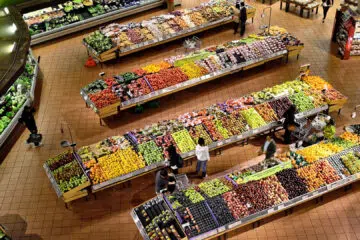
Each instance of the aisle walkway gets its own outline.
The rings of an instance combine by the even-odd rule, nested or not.
[[[278,2],[273,5],[272,24],[286,28],[306,44],[299,61],[291,58],[288,64],[275,63],[240,74],[214,81],[162,99],[160,108],[147,111],[141,115],[124,113],[116,119],[107,122],[108,126],[103,127],[99,126],[98,117],[89,109],[85,108],[84,103],[79,94],[79,88],[96,79],[99,72],[104,71],[109,75],[115,73],[124,72],[171,55],[182,53],[181,40],[166,45],[124,58],[120,63],[107,65],[103,68],[88,69],[83,67],[87,57],[85,48],[81,44],[81,40],[87,31],[35,47],[34,53],[41,56],[41,68],[44,75],[40,105],[36,116],[40,130],[44,136],[44,147],[37,149],[29,149],[23,144],[28,132],[23,134],[0,167],[0,222],[9,228],[15,239],[65,239],[97,239],[101,240],[114,239],[134,240],[139,238],[138,232],[129,214],[129,210],[134,206],[154,196],[153,175],[148,175],[134,181],[131,188],[112,188],[98,194],[96,199],[75,201],[70,210],[65,209],[62,201],[57,198],[42,167],[45,160],[62,152],[59,142],[70,137],[66,130],[63,136],[60,131],[61,125],[69,124],[78,146],[90,144],[110,136],[160,120],[174,117],[181,113],[206,106],[229,98],[243,95],[296,77],[299,65],[310,62],[312,73],[320,75],[331,82],[336,88],[349,97],[349,101],[342,113],[341,118],[337,118],[339,130],[345,124],[355,122],[349,117],[354,105],[360,103],[360,77],[358,73],[360,58],[342,62],[336,55],[336,47],[331,44],[330,40],[335,12],[335,8],[330,9],[326,22],[321,24],[321,13],[308,19],[301,18],[296,14],[280,11]],[[288,216],[276,215],[254,231],[249,227],[230,235],[231,239],[349,239],[360,239],[360,184],[356,184],[351,192],[346,193],[339,191],[325,197],[325,201],[322,205],[307,204],[295,209],[294,214]],[[211,175],[252,158],[256,155],[256,146],[249,145],[245,147],[236,146],[225,151],[222,156],[213,158],[209,165],[209,174]],[[204,47],[235,39],[230,25],[200,35]],[[257,9],[255,24],[247,24],[247,33],[257,33],[261,22],[260,14],[265,5],[250,1]],[[165,12],[159,9],[142,15],[120,21],[138,20]],[[199,4],[199,0],[183,0],[183,7],[190,7]]]

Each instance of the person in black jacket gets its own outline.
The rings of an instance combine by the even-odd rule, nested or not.
[[[169,156],[170,168],[171,168],[173,173],[176,174],[178,174],[178,170],[181,166],[180,165],[181,156],[177,153],[175,146],[171,145],[170,145],[167,150],[169,154]]]
[[[35,109],[31,107],[27,106],[25,106],[20,119],[19,120],[20,123],[25,124],[25,125],[28,129],[30,132],[29,138],[26,141],[27,144],[31,144],[32,143],[37,147],[41,146],[42,136],[41,134],[38,134],[38,130],[36,124],[33,114],[35,111]]]
[[[284,143],[289,144],[291,141],[291,131],[294,130],[295,126],[295,117],[296,109],[295,105],[291,105],[289,109],[285,112],[283,118],[284,116],[285,120],[283,126],[285,130],[284,139]]]
[[[322,0],[323,14],[323,18],[322,22],[324,23],[325,19],[326,19],[327,13],[330,7],[331,7],[331,3],[330,0]]]
[[[20,123],[25,124],[25,125],[31,133],[36,134],[38,132],[35,120],[33,114],[35,111],[35,109],[31,107],[27,106],[25,106],[20,119],[19,120]]]
[[[245,4],[244,2],[241,2],[240,7],[240,26],[241,24],[240,36],[243,36],[245,32],[246,23],[247,19],[247,14]]]
[[[269,159],[273,158],[276,152],[276,144],[275,142],[269,134],[266,138],[266,142],[264,144],[261,148],[261,152],[264,153],[265,153],[265,159]]]

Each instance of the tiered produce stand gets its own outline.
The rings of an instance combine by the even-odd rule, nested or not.
[[[305,148],[279,155],[279,160],[265,160],[253,166],[233,171],[222,176],[176,192],[170,195],[159,196],[136,207],[131,211],[131,215],[144,239],[160,239],[168,237],[175,240],[177,234],[186,234],[187,239],[211,239],[225,234],[243,226],[253,223],[260,224],[260,220],[314,199],[321,201],[323,195],[357,181],[360,177],[360,156],[359,135],[346,133],[339,137]],[[169,226],[180,223],[180,228],[175,231]],[[172,222],[168,223],[169,218]]]
[[[148,0],[114,1],[109,2],[107,1],[85,0],[70,0],[60,4],[55,5],[42,9],[31,12],[24,13],[23,17],[29,28],[32,38],[31,44],[34,45],[72,33],[96,26],[116,19],[121,18],[164,5],[164,0]]]
[[[62,199],[66,203],[70,202],[79,198],[87,196],[89,192],[85,189],[90,186],[90,181],[87,175],[84,171],[80,161],[79,161],[77,155],[69,151],[50,159],[42,165],[58,197]]]
[[[352,56],[360,56],[360,14],[350,8],[346,9],[337,10],[333,30],[332,37],[332,41],[337,43],[339,47],[338,50],[344,60],[348,60]]]
[[[224,102],[215,104],[206,108],[183,114],[172,120],[166,120],[146,126],[142,129],[134,129],[121,136],[113,136],[92,145],[81,147],[75,155],[89,178],[91,183],[91,192],[96,192],[117,185],[167,166],[167,148],[171,143],[176,147],[179,154],[185,159],[190,159],[194,157],[194,151],[196,143],[199,137],[204,138],[211,151],[255,136],[273,131],[282,127],[283,115],[290,105],[294,103],[298,112],[296,118],[304,118],[315,115],[320,112],[328,110],[329,106],[327,100],[343,99],[342,103],[346,101],[346,97],[339,93],[328,83],[319,77],[315,76],[306,76],[299,80],[290,81],[235,99],[230,99]]]
[[[32,55],[31,51],[29,52],[24,72],[20,76],[8,90],[4,95],[0,104],[0,146],[2,146],[12,133],[16,127],[23,111],[24,106],[31,105],[34,99],[35,89],[37,80],[38,70],[38,64]]]
[[[231,23],[233,20],[231,4],[225,1],[214,1],[202,5],[192,9],[178,10],[170,14],[157,16],[139,23],[119,24],[113,23],[103,27],[84,38],[83,43],[88,50],[88,54],[95,58],[99,62],[104,62],[137,52],[149,48],[159,45],[214,28]],[[255,8],[247,5],[247,14],[249,19],[255,17]]]
[[[80,93],[88,106],[89,106],[99,115],[101,124],[101,119],[118,114],[119,112],[173,93],[243,70],[249,69],[266,63],[267,62],[286,57],[295,52],[297,56],[303,47],[300,41],[290,35],[283,28],[273,27],[269,36],[252,35],[248,38],[225,43],[225,44],[210,47],[184,55],[175,56],[165,59],[161,62],[153,64],[116,76],[103,79],[99,79],[81,89]]]

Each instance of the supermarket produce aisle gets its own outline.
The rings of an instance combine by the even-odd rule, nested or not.
[[[161,120],[173,118],[183,113],[268,87],[294,78],[300,64],[311,63],[312,74],[321,76],[326,79],[338,90],[349,98],[340,118],[336,118],[339,131],[346,124],[360,122],[349,117],[353,107],[360,101],[360,78],[356,71],[360,63],[356,57],[344,62],[336,57],[336,47],[331,45],[331,34],[336,7],[330,9],[327,20],[322,24],[320,15],[307,19],[279,10],[278,2],[273,5],[272,24],[283,27],[303,41],[305,47],[298,62],[295,58],[290,58],[288,64],[272,63],[260,71],[256,69],[217,80],[162,99],[160,108],[148,110],[140,115],[125,112],[114,120],[107,121],[107,126],[103,127],[99,126],[97,116],[89,109],[85,108],[84,103],[79,93],[80,88],[93,81],[101,70],[112,76],[119,67],[124,72],[159,60],[172,55],[183,53],[182,42],[177,41],[123,58],[120,63],[104,65],[103,70],[99,67],[88,69],[83,67],[87,57],[86,50],[81,44],[82,37],[91,30],[69,36],[37,46],[33,49],[36,56],[41,55],[40,67],[44,75],[40,105],[36,117],[39,129],[44,138],[44,146],[39,149],[29,149],[23,144],[29,133],[24,132],[0,167],[0,222],[7,226],[14,239],[29,239],[23,235],[38,236],[42,239],[137,239],[138,231],[129,214],[130,209],[154,196],[154,184],[152,175],[147,175],[132,182],[132,187],[121,188],[117,187],[98,193],[97,200],[80,200],[73,203],[70,210],[65,209],[62,201],[57,198],[42,167],[45,160],[62,152],[59,142],[70,137],[66,127],[63,136],[60,131],[61,125],[68,124],[78,146],[88,145],[108,137]],[[360,184],[355,184],[352,190],[346,193],[340,190],[326,196],[323,204],[317,205],[310,203],[296,208],[293,214],[286,217],[280,214],[267,219],[265,224],[254,230],[249,226],[229,235],[229,239],[360,239],[360,217],[358,209],[360,196]],[[221,156],[213,157],[207,172],[212,175],[253,158],[262,140],[260,139],[244,147],[236,146],[225,150]],[[236,39],[230,25],[199,34],[204,47]],[[158,9],[147,13],[120,20],[120,22],[142,20],[167,11]],[[253,24],[248,24],[246,34],[257,33],[262,21],[258,13]],[[201,1],[182,0],[182,7],[187,8],[197,6]],[[250,2],[260,14],[263,8],[267,6],[259,3]],[[19,224],[18,215],[27,222],[26,230],[21,229],[24,225]],[[185,171],[193,170],[186,167]]]

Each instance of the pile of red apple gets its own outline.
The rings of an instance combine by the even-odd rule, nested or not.
[[[246,206],[243,205],[239,199],[238,195],[234,191],[231,191],[224,193],[222,196],[224,199],[228,207],[232,214],[235,219],[239,219],[249,215],[249,213]]]

